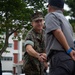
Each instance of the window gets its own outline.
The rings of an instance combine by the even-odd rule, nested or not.
[[[12,61],[12,57],[2,57],[1,60],[4,61]]]
[[[11,48],[12,47],[12,43],[9,43],[8,46],[9,47]]]

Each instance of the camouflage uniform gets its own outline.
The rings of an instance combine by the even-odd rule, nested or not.
[[[44,70],[43,72],[44,68],[44,64],[39,61],[38,59],[31,56],[26,52],[25,52],[24,56],[24,60],[23,69],[25,74],[28,75],[44,75]],[[44,38],[44,32],[43,30],[42,34],[35,32],[35,30],[33,29],[31,29],[28,34],[25,40],[26,42],[26,40],[30,40],[34,42],[34,48],[33,46],[34,50],[35,50],[40,53],[46,52],[45,51]]]

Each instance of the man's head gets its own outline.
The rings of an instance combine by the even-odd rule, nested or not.
[[[48,0],[48,6],[53,7],[53,8],[62,10],[64,7],[64,0]]]
[[[44,19],[42,13],[37,11],[37,12],[34,13],[31,17],[31,19],[32,23],[31,23],[34,29],[40,31],[38,30],[42,30],[44,25]]]

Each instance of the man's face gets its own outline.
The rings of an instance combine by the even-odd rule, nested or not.
[[[48,13],[53,11],[52,6],[51,7],[48,3],[47,7],[48,9],[47,8],[48,12]]]
[[[50,11],[50,5],[49,4],[47,5],[48,11],[49,13]]]
[[[43,19],[40,19],[32,21],[32,25],[35,30],[42,30],[44,26],[44,20]]]

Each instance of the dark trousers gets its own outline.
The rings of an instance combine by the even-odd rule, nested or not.
[[[75,67],[74,68],[75,64],[75,63],[68,54],[65,53],[67,52],[59,52],[55,54],[51,57],[50,63],[50,67],[49,71],[50,69],[49,75],[73,75]]]

